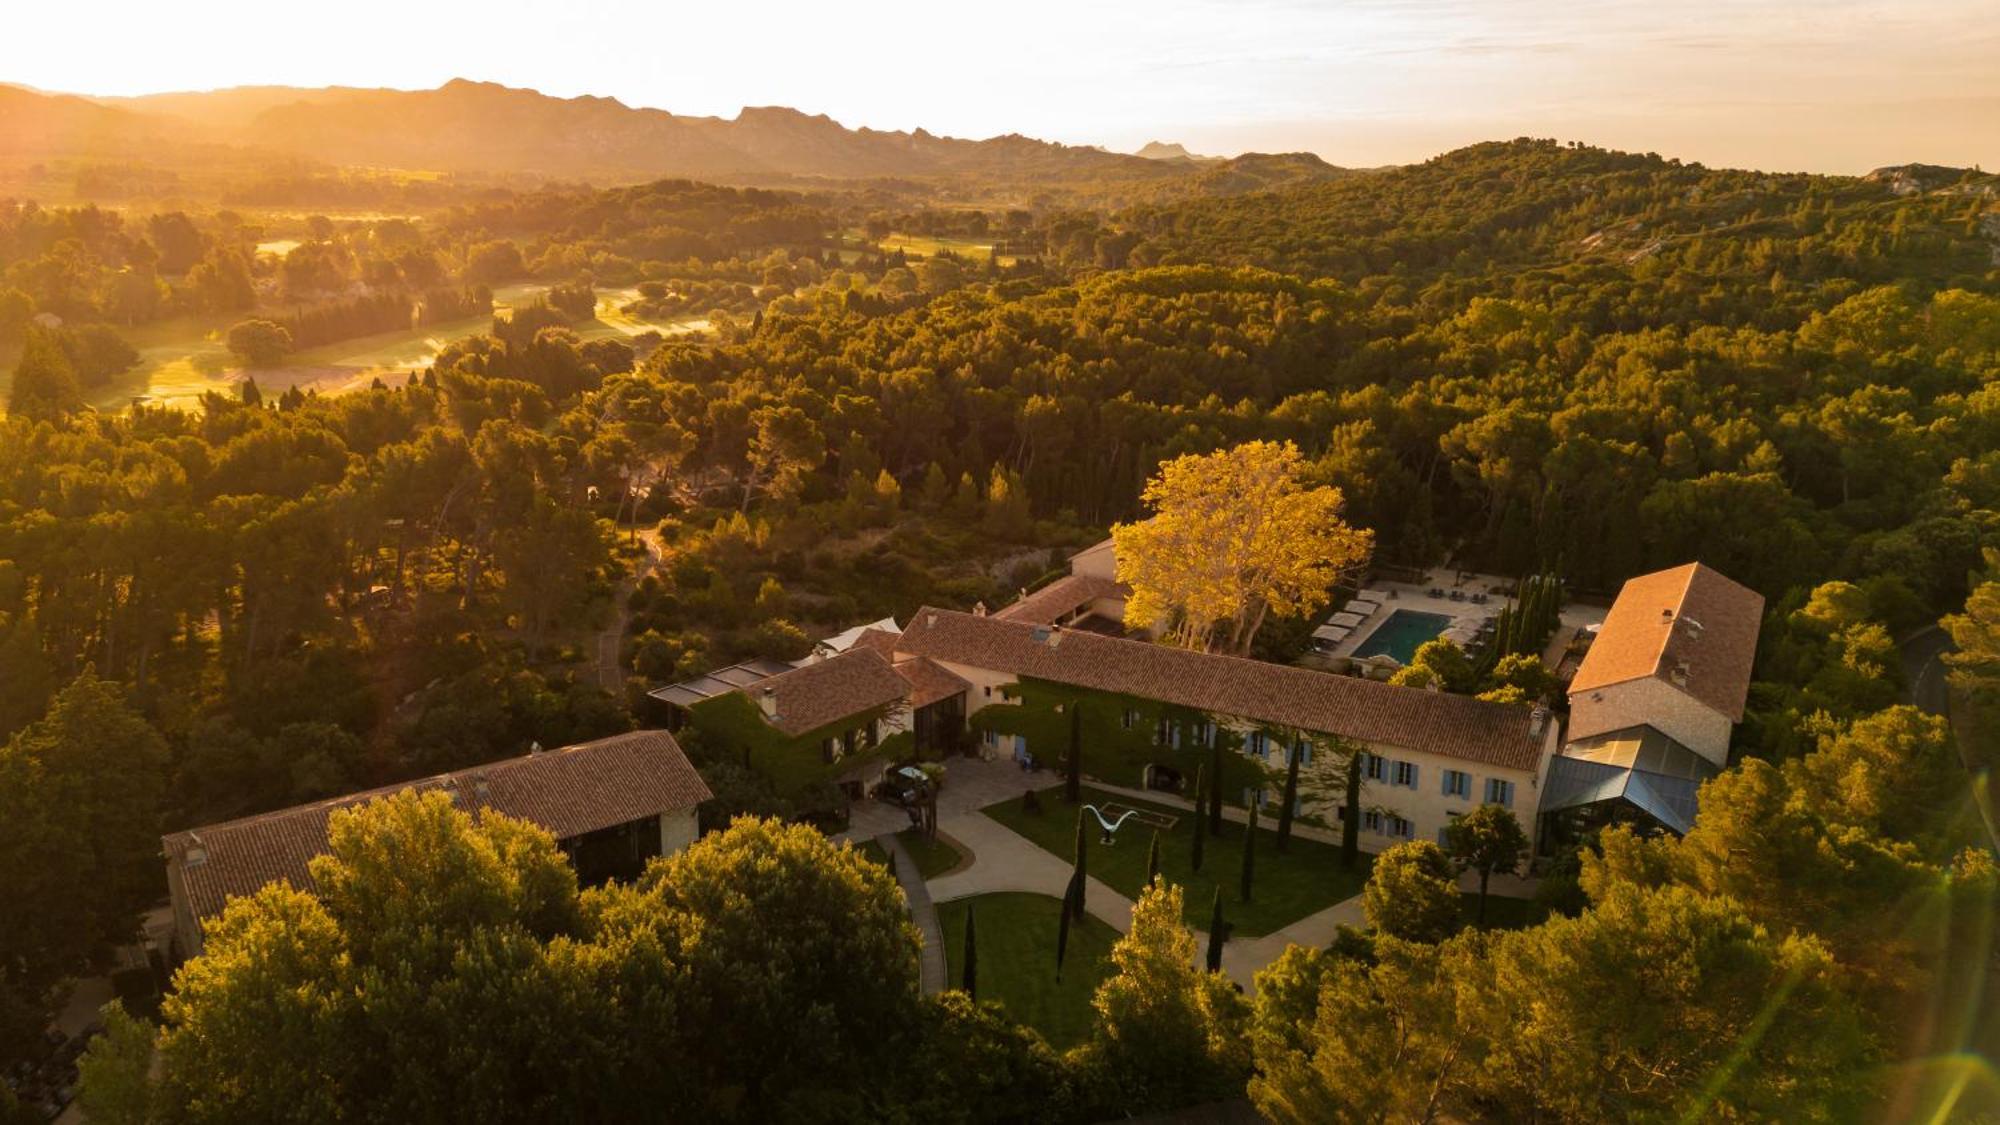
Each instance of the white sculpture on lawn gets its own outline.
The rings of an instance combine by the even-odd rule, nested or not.
[[[1114,843],[1114,835],[1123,824],[1139,814],[1139,810],[1129,808],[1114,820],[1110,820],[1094,805],[1086,804],[1082,806],[1095,817],[1102,829],[1101,843],[1109,845]]]

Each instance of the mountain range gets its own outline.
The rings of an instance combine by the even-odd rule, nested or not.
[[[1250,154],[1230,160],[1191,157],[1179,146],[1154,144],[1143,156],[1054,143],[1012,134],[980,140],[842,126],[828,117],[783,107],[744,108],[735,118],[684,116],[599,97],[556,98],[531,90],[459,79],[432,90],[255,87],[117,98],[51,94],[19,87],[0,87],[0,156],[23,158],[124,156],[209,145],[343,166],[613,183],[677,176],[741,185],[833,181],[972,179],[1031,187],[1089,183],[1167,188],[1183,179],[1197,192],[1332,178],[1343,172],[1312,154]]]

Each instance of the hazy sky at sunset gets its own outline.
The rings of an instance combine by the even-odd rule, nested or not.
[[[1530,133],[1729,165],[1848,172],[1909,161],[2000,166],[2000,0],[1646,0],[1234,0],[833,2],[482,0],[478,3],[102,0],[13,6],[0,80],[77,93],[124,94],[248,84],[428,87],[462,75],[565,95],[598,94],[681,113],[731,116],[743,105],[783,104],[828,114],[843,123],[976,137],[1008,132],[1129,150],[1150,139],[1179,140],[1198,152],[1310,149],[1338,164],[1365,165],[1416,160],[1470,141]]]

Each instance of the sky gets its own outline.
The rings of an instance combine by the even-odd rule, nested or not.
[[[683,0],[343,0],[338,5],[235,0],[94,0],[90,3],[24,4],[8,14],[9,49],[0,79],[52,90],[111,95],[255,84],[429,87],[462,76],[569,96],[593,94],[683,114],[732,116],[744,105],[789,105],[854,125],[979,138],[1008,132],[1129,151],[1151,140],[1176,141],[1201,154],[1309,150],[1347,167],[1411,162],[1478,140],[1540,135],[1735,167],[1852,173],[1910,161],[2000,168],[2000,0],[1060,0],[877,2]]]

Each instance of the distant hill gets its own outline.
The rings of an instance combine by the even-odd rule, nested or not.
[[[102,104],[202,128],[210,138],[342,165],[627,180],[672,176],[733,182],[794,178],[846,180],[969,175],[1007,179],[1149,181],[1171,179],[1185,171],[1134,156],[1010,135],[975,141],[937,136],[921,129],[909,133],[847,128],[827,117],[781,107],[746,108],[733,119],[683,116],[600,97],[559,98],[497,84],[455,80],[435,90],[249,88],[104,100]]]
[[[110,154],[137,144],[153,144],[178,139],[182,131],[158,120],[100,104],[81,97],[48,93],[10,85],[0,85],[0,154],[29,157]]]
[[[1139,157],[1152,160],[1169,161],[1215,162],[1223,158],[1198,156],[1189,152],[1182,144],[1153,141],[1145,145],[1135,154]]]
[[[605,185],[683,178],[731,185],[798,188],[863,186],[896,192],[914,185],[938,199],[1021,205],[1108,205],[1226,195],[1338,178],[1347,173],[1309,154],[1248,154],[1230,159],[1193,156],[1181,145],[1155,142],[1138,155],[1049,142],[1012,134],[977,140],[844,126],[828,117],[785,107],[748,107],[732,118],[684,116],[599,97],[560,98],[490,83],[456,80],[431,90],[263,86],[141,96],[93,98],[0,86],[0,153],[17,167],[55,157],[110,161],[148,160],[168,180],[198,168],[299,167],[408,170],[504,180],[585,181]],[[226,185],[225,173],[215,172],[199,182]]]
[[[1858,178],[1715,169],[1660,157],[1524,138],[1470,145],[1416,165],[1327,177],[1267,191],[1219,190],[1132,209],[1120,216],[1121,227],[1144,240],[1144,259],[1152,263],[1248,265],[1304,275],[1354,280],[1393,272],[1412,278],[1433,278],[1452,271],[1579,267],[1625,270],[1649,259],[1663,277],[1682,259],[1698,261],[1724,244],[1770,258],[1769,246],[1795,246],[1819,232],[1826,207],[1840,210],[1841,223],[1872,223],[1900,207],[1899,196],[1934,196],[1936,206],[1904,209],[1907,231],[1863,263],[1840,258],[1850,280],[1873,284],[1912,278],[1943,284],[1979,275],[2000,258],[2000,220],[1970,224],[1962,195],[1985,195],[1994,178],[1960,170],[1908,165]],[[1827,268],[1824,260],[1770,267],[1795,275]],[[1253,170],[1292,157],[1245,157]],[[1816,253],[1840,244],[1829,236]]]

